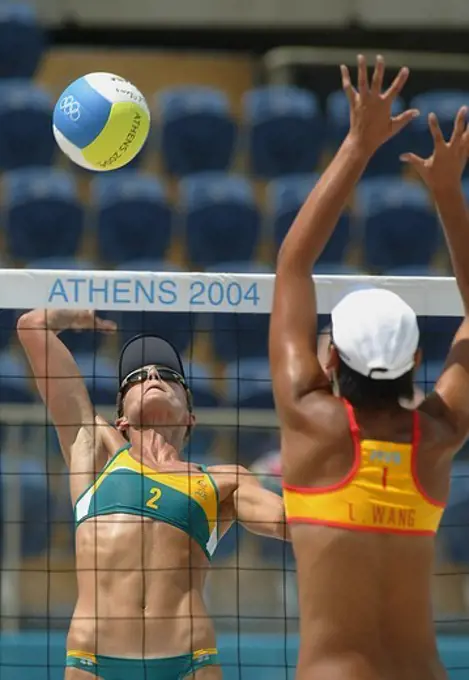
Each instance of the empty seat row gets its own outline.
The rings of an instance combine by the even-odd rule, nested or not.
[[[173,175],[184,176],[198,172],[228,170],[238,149],[247,154],[249,174],[262,178],[272,178],[291,173],[310,173],[316,169],[324,150],[335,150],[348,131],[348,104],[342,90],[328,96],[324,115],[318,97],[312,92],[293,86],[264,86],[249,91],[244,94],[242,120],[239,127],[232,115],[227,95],[223,91],[204,87],[181,87],[160,92],[155,97],[153,130],[147,146],[159,149],[165,171]],[[0,121],[9,131],[0,144],[0,169],[7,170],[29,165],[52,164],[58,152],[52,136],[50,121],[53,103],[51,95],[28,81],[4,81],[0,85]],[[383,174],[400,173],[400,153],[407,151],[426,154],[432,148],[425,113],[433,109],[440,115],[443,129],[447,131],[452,125],[454,114],[461,104],[469,102],[469,92],[440,92],[423,93],[411,101],[411,105],[420,107],[423,115],[381,148],[367,168],[367,174]],[[395,112],[400,112],[404,107],[402,100],[395,100]],[[137,166],[142,158],[141,153],[135,162]]]
[[[247,359],[241,362],[236,361],[228,365],[224,380],[217,379],[208,367],[194,362],[188,362],[186,369],[187,380],[193,394],[195,404],[200,407],[211,408],[225,404],[247,408],[273,408],[271,380],[267,359]],[[118,387],[116,363],[106,355],[98,353],[75,353],[75,359],[94,403],[102,405],[115,405]],[[37,394],[32,382],[25,358],[20,354],[5,350],[0,355],[0,403],[31,403],[37,400]]]
[[[96,233],[98,259],[107,266],[114,266],[139,258],[163,259],[174,237],[184,241],[188,260],[193,268],[205,269],[221,261],[232,262],[255,259],[259,245],[267,239],[273,253],[277,251],[305,198],[317,180],[317,175],[294,175],[273,180],[267,187],[265,213],[260,212],[251,185],[244,176],[221,173],[199,173],[180,181],[178,206],[174,209],[170,206],[163,186],[156,177],[131,171],[99,176],[92,181],[91,209],[87,210],[80,201],[74,176],[70,173],[44,168],[31,168],[6,173],[3,182],[3,221],[8,252],[13,259],[24,261],[51,256],[73,257],[78,251],[86,227]],[[428,266],[443,243],[436,215],[427,193],[421,185],[392,177],[363,179],[356,192],[355,208],[344,212],[320,259],[319,264],[343,263],[351,244],[362,243],[364,268],[382,271],[399,266]]]

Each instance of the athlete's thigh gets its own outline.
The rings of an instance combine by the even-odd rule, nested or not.
[[[188,676],[188,680],[222,680],[222,673],[221,666],[207,666],[198,670],[192,675]]]
[[[71,667],[67,667],[65,670],[64,680],[102,680],[101,678],[91,673],[78,669]]]

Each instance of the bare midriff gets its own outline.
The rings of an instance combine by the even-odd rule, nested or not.
[[[102,655],[134,658],[151,657],[169,657],[215,646],[215,634],[204,604],[202,594],[209,563],[200,546],[186,534],[175,527],[136,516],[116,514],[89,519],[78,527],[76,537],[78,597],[68,637],[68,648]]]

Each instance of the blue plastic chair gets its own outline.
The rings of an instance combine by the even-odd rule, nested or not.
[[[268,345],[269,314],[228,313],[215,313],[213,314],[199,314],[198,329],[203,328],[211,333],[213,347],[216,357],[225,364],[240,358],[267,357]],[[244,273],[254,273],[267,274],[272,273],[272,267],[253,262],[222,262],[207,268],[207,272]]]
[[[6,171],[29,166],[47,166],[52,164],[57,148],[53,137],[51,121],[53,104],[49,93],[28,81],[20,80],[0,80],[0,125],[5,132],[0,138],[0,170]]]
[[[234,150],[236,135],[236,126],[230,115],[228,98],[224,92],[206,87],[178,87],[161,92],[156,96],[161,114],[161,153],[166,170],[173,175],[182,176],[203,171],[226,170],[230,165]]]
[[[270,178],[293,173],[311,173],[316,167],[325,142],[325,126],[317,98],[313,93],[293,86],[265,86],[248,91],[244,98],[244,123],[246,131],[251,170],[257,177]]]
[[[96,216],[99,257],[106,262],[121,263],[141,257],[150,258],[163,258],[169,246],[172,234],[173,221],[172,212],[167,202],[165,190],[160,182],[154,177],[133,171],[116,172],[96,177],[92,185],[92,198]]]
[[[256,247],[259,241],[261,228],[261,219],[255,203],[252,187],[244,177],[232,176],[222,173],[200,173],[186,178],[180,183],[181,211],[185,227],[186,243],[189,258],[193,266],[203,268],[222,261],[239,261],[252,259]]]
[[[369,162],[365,171],[365,176],[401,174],[402,162],[398,159],[401,154],[409,151],[411,135],[406,128],[377,150]],[[328,96],[326,104],[328,128],[328,139],[331,150],[335,151],[340,145],[349,131],[349,103],[344,92],[340,90],[332,93]],[[405,110],[405,104],[401,98],[396,98],[393,103],[393,115],[397,115]]]
[[[226,375],[228,390],[228,403],[236,408],[269,409],[274,408],[272,389],[272,383],[270,373],[269,363],[267,359],[246,359],[238,361],[234,361],[227,366]]]
[[[19,461],[17,451],[3,453],[0,462],[1,491],[3,496],[6,486],[12,482],[12,475],[18,475],[17,481],[20,491],[21,513],[20,517],[21,527],[21,553],[23,557],[31,557],[39,555],[45,551],[49,545],[55,500],[50,490],[48,480],[48,472],[45,466],[35,459],[22,457]],[[4,456],[8,455],[16,458],[14,472],[6,475]],[[2,525],[5,520],[3,504],[0,506],[0,521]],[[3,555],[3,532],[0,532],[0,554]]]
[[[46,257],[71,257],[76,253],[84,231],[84,211],[79,199],[74,178],[67,172],[45,168],[31,168],[9,172],[4,177],[6,237],[9,250],[13,258],[28,260]]]
[[[0,403],[30,403],[34,401],[34,396],[30,382],[30,378],[25,360],[12,353],[5,349],[0,355]]]
[[[436,382],[440,376],[443,369],[443,360],[424,360],[416,373],[415,382],[427,395],[433,391]]]
[[[91,400],[94,404],[99,406],[106,405],[115,405],[119,386],[115,362],[106,357],[100,356],[95,353],[81,353],[74,356],[89,393]]]
[[[469,463],[465,461],[454,461],[452,468],[450,493],[447,506],[442,519],[440,532],[443,539],[448,556],[452,563],[467,564],[469,563],[469,491]]]
[[[365,266],[376,271],[388,270],[397,266],[420,265],[428,266],[442,241],[437,218],[424,188],[419,184],[402,181],[395,178],[374,178],[362,181],[357,190],[357,203],[364,230],[364,256]]]
[[[44,50],[44,32],[37,19],[35,11],[29,4],[14,2],[0,3],[0,78],[32,78],[35,73]]]
[[[120,339],[122,344],[135,335],[145,332],[160,334],[175,345],[180,352],[184,352],[189,346],[193,337],[194,323],[193,315],[188,312],[170,312],[160,311],[152,312],[130,312],[118,312],[111,315],[117,322]],[[166,261],[146,259],[137,259],[122,264],[117,269],[127,271],[168,272],[168,273],[180,271],[180,268]]]
[[[411,144],[407,150],[415,153],[424,157],[431,155],[433,148],[433,141],[428,126],[428,114],[432,112],[436,113],[443,133],[446,139],[449,139],[452,133],[455,115],[461,106],[465,105],[469,105],[469,92],[465,91],[443,90],[436,90],[423,93],[416,96],[410,101],[410,107],[419,109],[421,115],[410,124],[409,129]]]
[[[309,194],[320,177],[316,174],[310,175],[292,175],[279,178],[269,183],[268,190],[268,202],[271,207],[274,239],[276,250],[279,249],[297,214]],[[338,263],[343,260],[350,240],[350,216],[348,212],[344,212],[341,216],[337,225],[320,258],[318,263]]]
[[[192,393],[194,405],[194,409],[196,416],[199,409],[204,408],[216,408],[224,405],[224,400],[216,380],[212,372],[205,366],[199,363],[186,361],[185,366],[186,378]],[[186,449],[186,455],[187,459],[195,462],[205,462],[213,447],[218,431],[216,427],[201,426],[197,425],[192,431],[190,439]]]

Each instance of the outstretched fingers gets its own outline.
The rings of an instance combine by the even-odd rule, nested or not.
[[[346,65],[342,64],[340,67],[342,82],[342,87],[351,105],[356,94],[356,90],[352,85],[349,69]]]
[[[428,117],[428,121],[429,127],[435,146],[445,143],[444,137],[440,127],[438,119],[435,113],[430,113]]]
[[[369,92],[368,77],[366,61],[364,55],[358,55],[357,59],[358,67],[358,90],[361,96],[365,96]]]
[[[407,80],[409,76],[409,69],[406,67],[402,67],[399,72],[389,87],[384,94],[383,98],[387,100],[394,100],[400,93],[404,87]]]
[[[456,117],[451,138],[450,140],[450,144],[457,142],[462,138],[466,130],[466,118],[468,110],[466,106],[460,108]]]
[[[420,167],[425,165],[425,159],[413,153],[405,153],[400,156],[400,160],[405,163],[412,165],[415,167]]]
[[[394,117],[391,120],[392,129],[394,134],[398,133],[412,121],[420,115],[419,109],[409,109]]]
[[[385,64],[384,59],[380,54],[376,58],[375,67],[372,78],[371,91],[377,94],[380,94],[382,89],[385,70]]]

